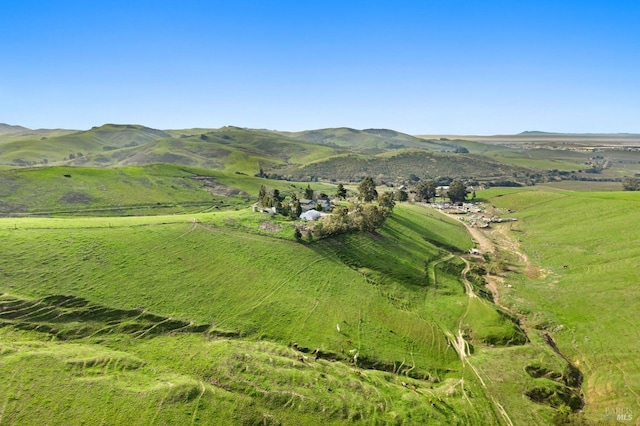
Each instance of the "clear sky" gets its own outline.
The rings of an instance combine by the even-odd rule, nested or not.
[[[413,134],[500,134],[534,130],[568,132],[640,132],[640,0],[532,0],[310,1],[90,0],[0,0],[0,122],[30,127],[86,129],[106,123],[137,123],[160,129],[233,125],[244,127],[295,130],[344,126],[359,128],[389,128]]]

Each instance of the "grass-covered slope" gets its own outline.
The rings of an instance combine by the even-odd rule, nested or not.
[[[71,159],[92,153],[111,150],[129,146],[136,146],[165,137],[170,136],[160,130],[152,129],[138,125],[123,125],[108,124],[90,129],[90,130],[58,135],[54,133],[30,138],[15,138],[0,145],[0,164],[25,165],[44,162],[51,163]]]
[[[0,216],[41,215],[70,215],[109,216],[182,213],[224,209],[230,207],[244,207],[254,202],[261,185],[280,190],[285,195],[301,192],[308,184],[269,180],[237,173],[232,173],[166,164],[156,164],[140,167],[100,168],[78,167],[41,167],[0,170]],[[329,193],[335,192],[333,185],[314,183],[312,189]]]
[[[76,214],[97,215],[152,214],[194,211],[248,203],[248,195],[243,189],[257,190],[260,185],[254,177],[187,168],[171,165],[153,165],[144,167],[128,167],[116,169],[105,169],[69,167],[26,168],[0,171],[0,215],[41,214]]]
[[[249,212],[225,212],[184,216],[62,219],[0,219],[0,269],[3,275],[0,303],[0,370],[4,379],[0,385],[0,399],[5,401],[2,418],[9,423],[64,423],[69,421],[134,423],[271,424],[339,424],[348,421],[389,424],[498,424],[496,409],[473,374],[463,368],[446,335],[456,329],[469,301],[459,276],[462,266],[442,246],[461,253],[472,245],[461,225],[421,206],[398,206],[394,215],[376,234],[351,234],[306,245],[293,241],[291,222],[277,222],[266,230],[260,226],[267,217]]]
[[[370,129],[360,130],[344,128],[332,128],[312,130],[297,132],[280,132],[280,133],[296,139],[302,140],[311,143],[344,148],[350,151],[374,153],[403,148],[418,148],[437,151],[451,151],[455,150],[455,146],[445,142],[441,143],[422,139],[406,134],[392,130],[386,129]]]
[[[396,150],[372,156],[351,154],[332,157],[325,160],[311,163],[301,167],[283,169],[277,172],[287,177],[296,180],[303,180],[313,178],[343,181],[359,181],[365,176],[374,176],[378,181],[395,182],[401,182],[407,180],[412,174],[422,179],[430,179],[443,176],[454,178],[468,178],[476,180],[509,180],[514,179],[514,174],[524,177],[534,171],[530,169],[507,165],[478,155],[468,154],[450,154],[417,150]]]
[[[197,129],[185,130],[186,133],[166,132],[135,125],[104,125],[87,131],[47,138],[8,139],[12,134],[0,139],[0,163],[13,166],[57,164],[91,167],[118,167],[131,165],[164,164],[177,164],[210,169],[256,174],[264,167],[301,165],[337,154],[335,148],[312,144],[268,131],[228,127],[217,129],[202,129],[203,133],[191,133]]]
[[[139,167],[134,166],[115,168],[66,167],[58,166],[0,170],[0,216],[39,215],[68,215],[109,216],[181,213],[244,207],[255,201],[261,185],[279,189],[285,196],[301,192],[308,184],[269,180],[240,173],[232,173],[166,164],[158,164]],[[329,193],[335,192],[333,185],[314,183],[312,189]]]
[[[640,249],[637,243],[640,235],[636,225],[640,219],[640,197],[637,193],[625,192],[596,193],[588,192],[501,191],[485,193],[493,205],[515,210],[520,222],[512,227],[514,237],[521,241],[521,248],[540,269],[538,273],[525,273],[524,268],[507,276],[512,287],[502,289],[503,299],[528,316],[531,323],[552,334],[559,347],[584,374],[585,412],[591,420],[604,421],[606,413],[614,407],[630,408],[634,416],[640,405],[640,367],[637,356],[638,334],[637,313],[640,309],[640,277],[637,267]]]

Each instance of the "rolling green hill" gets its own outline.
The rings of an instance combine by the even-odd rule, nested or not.
[[[291,222],[275,222],[287,232],[259,231],[266,218],[250,211],[190,214],[185,216],[60,219],[0,219],[0,238],[11,243],[0,246],[0,268],[3,272],[0,302],[0,370],[5,379],[0,384],[4,420],[10,423],[63,423],[67,421],[202,424],[315,424],[372,423],[499,424],[501,416],[472,370],[465,369],[449,338],[463,316],[472,334],[513,333],[513,327],[488,302],[468,298],[459,277],[464,264],[441,248],[444,244],[459,254],[472,245],[460,224],[422,206],[400,206],[377,234],[351,234],[306,245],[293,241]],[[514,419],[548,420],[554,411],[525,400],[525,417],[512,413]]]
[[[400,204],[376,233],[353,233],[302,244],[293,239],[294,222],[244,210],[263,183],[285,192],[301,190],[306,185],[176,165],[150,165],[115,168],[57,167],[19,168],[0,172],[0,197],[5,214],[75,215],[71,218],[0,218],[0,294],[0,373],[7,378],[0,386],[0,400],[6,400],[3,416],[9,423],[62,422],[72,418],[96,424],[115,412],[118,421],[164,422],[309,424],[353,422],[463,424],[548,424],[565,405],[580,407],[582,402],[575,390],[582,382],[545,340],[549,334],[566,357],[584,372],[585,413],[595,421],[611,402],[634,406],[636,365],[629,326],[612,333],[618,321],[633,325],[633,304],[627,314],[619,311],[615,299],[633,299],[635,234],[630,229],[638,201],[634,193],[577,193],[566,191],[496,190],[479,193],[496,207],[514,211],[520,221],[494,231],[517,233],[501,245],[506,268],[500,288],[501,300],[519,315],[527,336],[519,329],[516,318],[483,298],[465,295],[465,262],[460,256],[473,245],[460,223],[424,206]],[[194,135],[177,139],[188,144],[215,142],[219,135],[209,131],[207,140]],[[406,150],[405,155],[423,160],[445,154]],[[518,239],[529,259],[526,263],[509,248]],[[467,358],[461,357],[456,332],[471,345]],[[385,153],[374,157],[394,161],[398,153]],[[267,151],[246,141],[243,150]],[[175,140],[163,137],[148,146]],[[328,185],[314,184],[314,189],[330,189]]]
[[[78,215],[109,216],[180,213],[246,207],[255,201],[261,185],[280,190],[284,195],[301,192],[307,184],[283,181],[274,181],[238,173],[234,173],[167,164],[110,168],[70,167],[66,166],[23,168],[0,170],[0,216],[49,215]],[[313,189],[330,193],[335,192],[333,185],[314,183]]]
[[[153,164],[177,164],[210,169],[257,174],[262,166],[269,167],[275,165],[298,165],[335,155],[336,150],[330,147],[315,145],[267,131],[228,127],[192,134],[187,130],[176,136],[166,132],[135,125],[104,125],[87,131],[46,138],[9,140],[0,145],[0,163],[19,166],[39,164],[49,164],[98,167],[112,167]]]
[[[628,145],[591,152],[576,144],[577,136],[525,131],[517,141],[443,138],[421,139],[390,130],[337,128],[300,132],[282,132],[241,128],[157,130],[142,126],[109,124],[86,131],[36,130],[0,124],[0,313],[0,424],[115,424],[547,424],[583,418],[569,412],[581,410],[590,421],[606,423],[612,409],[640,411],[637,351],[637,247],[640,198],[633,192],[585,192],[596,187],[563,182],[530,188],[485,190],[477,194],[494,215],[515,217],[519,221],[493,225],[471,238],[460,222],[426,206],[398,202],[392,216],[375,232],[353,232],[313,241],[296,242],[293,228],[308,225],[250,210],[262,185],[299,197],[310,180],[313,190],[335,193],[333,182],[356,182],[369,175],[379,184],[440,177],[508,183],[597,176],[611,181],[640,171],[640,155],[632,145],[634,135],[625,136]],[[479,235],[494,241],[494,249],[472,257],[468,249],[483,246]],[[602,134],[587,139],[588,144],[603,143]],[[595,165],[603,168],[594,172],[577,172]]]
[[[452,154],[432,152],[421,150],[397,150],[373,156],[348,154],[332,157],[328,159],[311,163],[301,167],[276,169],[277,173],[287,178],[295,180],[311,180],[315,179],[326,180],[358,182],[365,176],[374,176],[378,182],[385,182],[397,184],[408,181],[410,176],[414,175],[421,179],[432,179],[438,177],[464,178],[478,181],[515,180],[519,177],[522,182],[527,182],[530,176],[537,172],[532,169],[507,165],[478,155],[468,154]]]
[[[519,222],[508,226],[514,241],[518,241],[529,260],[529,267],[516,257],[511,258],[513,267],[500,291],[502,301],[525,316],[530,325],[552,335],[559,348],[584,374],[585,414],[593,421],[608,425],[612,419],[607,417],[615,406],[631,411],[635,420],[640,402],[640,367],[637,355],[638,331],[636,313],[640,310],[637,260],[640,254],[636,241],[640,238],[638,228],[634,225],[640,218],[640,195],[632,192],[588,192],[533,190],[503,190],[482,191],[482,196],[498,207],[510,209]],[[494,359],[482,363],[487,371],[492,371]],[[494,379],[506,379],[503,375],[495,374]]]
[[[366,129],[334,128],[295,132],[285,132],[228,126],[218,129],[200,128],[162,131],[138,125],[106,124],[86,131],[50,130],[31,130],[16,126],[3,126],[5,133],[0,133],[0,166],[64,165],[98,167],[115,167],[156,164],[176,164],[207,169],[256,174],[263,170],[269,177],[302,180],[355,181],[366,175],[378,176],[381,180],[396,183],[408,180],[411,176],[461,178],[498,183],[514,182],[528,185],[539,182],[566,180],[599,181],[619,181],[640,172],[640,152],[634,144],[635,135],[572,135],[532,132],[511,136],[476,137],[472,140],[465,140],[458,137],[412,136],[388,129]]]
[[[0,162],[4,164],[23,165],[30,165],[43,162],[50,163],[71,159],[90,153],[121,148],[127,146],[137,146],[169,135],[161,131],[137,125],[120,125],[109,124],[99,127],[95,127],[87,131],[76,132],[68,134],[43,136],[35,138],[21,138],[0,144]]]
[[[344,128],[334,128],[322,129],[298,132],[279,132],[290,137],[312,143],[348,149],[349,151],[362,152],[373,154],[395,149],[404,148],[418,148],[437,151],[451,151],[455,150],[455,146],[447,143],[440,143],[422,139],[392,130],[386,129],[370,129],[360,130]]]
[[[0,135],[12,134],[21,133],[29,131],[29,129],[25,127],[21,126],[11,125],[4,123],[0,123]]]

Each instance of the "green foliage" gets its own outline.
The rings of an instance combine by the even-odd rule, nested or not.
[[[626,191],[640,191],[640,179],[636,178],[628,178],[623,181],[623,189]]]
[[[302,213],[302,208],[299,200],[294,196],[290,207],[291,215],[292,218],[295,219],[299,218]]]
[[[337,185],[336,194],[336,198],[343,200],[346,199],[347,194],[347,190],[346,189],[342,183],[340,183]]]
[[[372,178],[367,176],[362,180],[358,186],[359,196],[357,197],[365,202],[370,202],[376,199],[378,195],[375,184]]]
[[[308,184],[304,191],[304,198],[311,200],[315,198],[314,195],[314,191]]]
[[[319,238],[326,236],[332,236],[357,231],[364,231],[371,232],[382,225],[387,217],[391,215],[391,210],[384,209],[370,204],[363,205],[359,204],[351,204],[348,209],[342,206],[336,206],[333,210],[333,214],[327,218],[324,222],[316,223],[316,227],[314,231],[314,235]],[[317,225],[321,225],[320,229]]]
[[[447,191],[447,196],[451,201],[453,203],[457,203],[466,201],[467,193],[466,187],[464,183],[458,180],[454,180],[449,186],[449,188]]]
[[[378,203],[381,209],[384,216],[390,216],[392,213],[395,206],[394,193],[386,191],[378,196]]]
[[[420,201],[428,202],[436,196],[436,185],[434,180],[424,180],[426,181],[421,181],[417,184],[415,188],[416,196],[417,200]]]

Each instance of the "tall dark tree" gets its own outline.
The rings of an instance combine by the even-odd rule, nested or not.
[[[436,184],[434,180],[425,180],[427,181],[422,181],[417,184],[415,190],[416,190],[417,198],[421,201],[428,202],[436,196]]]
[[[314,190],[310,187],[309,183],[306,189],[305,187],[304,194],[304,196],[305,198],[310,200],[314,199]]]
[[[280,191],[277,189],[273,189],[271,195],[274,205],[277,203],[280,203],[285,198],[280,195]]]
[[[378,195],[374,181],[371,177],[365,177],[358,186],[359,196],[360,199],[366,202],[370,202],[376,199]]]
[[[343,200],[346,199],[347,194],[347,190],[346,189],[342,183],[339,183],[337,186],[336,193],[336,197]]]
[[[291,216],[294,220],[295,219],[299,218],[302,213],[302,208],[300,202],[294,195],[291,204]]]
[[[454,180],[449,186],[447,193],[448,198],[450,199],[452,203],[457,203],[466,201],[467,193],[466,187],[464,183],[458,180]]]
[[[408,196],[407,192],[401,189],[397,191],[398,192],[394,195],[394,199],[396,199],[400,202],[403,202],[408,200]]]

